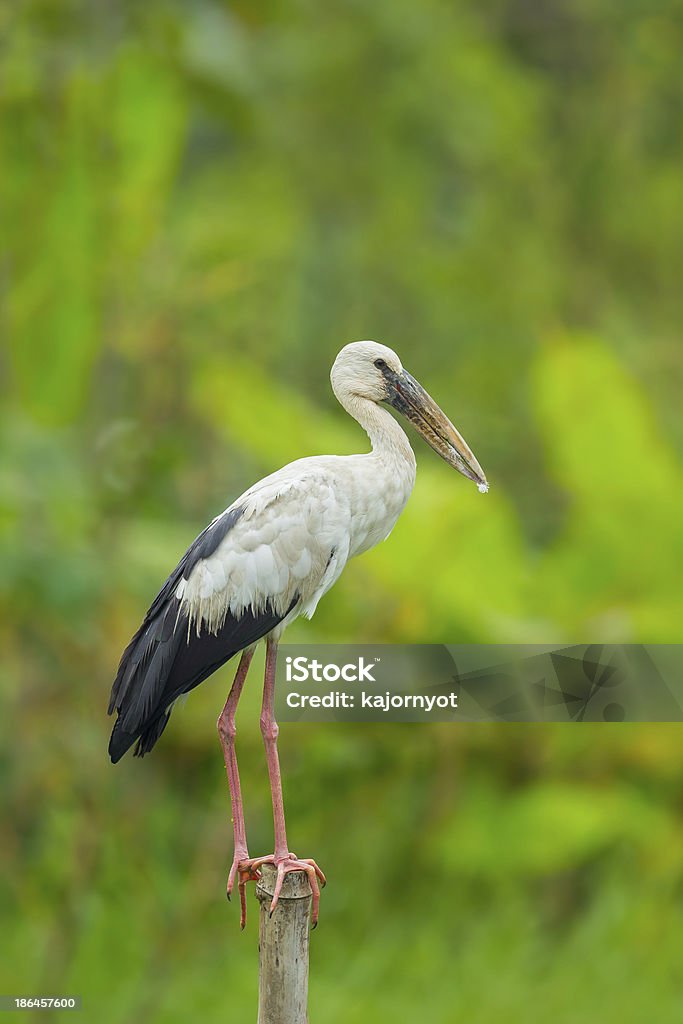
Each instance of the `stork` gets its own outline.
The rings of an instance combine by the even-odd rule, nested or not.
[[[364,429],[372,443],[369,454],[304,457],[269,475],[242,494],[196,538],[164,584],[122,656],[112,690],[108,713],[118,712],[108,748],[114,764],[136,743],[134,754],[141,757],[152,749],[167,725],[174,701],[191,690],[237,653],[242,653],[232,687],[217,724],[231,796],[235,851],[227,883],[228,899],[237,879],[243,929],[246,918],[245,884],[258,880],[263,863],[275,864],[277,874],[270,912],[275,910],[286,873],[306,871],[312,890],[312,927],[318,922],[319,883],[325,884],[324,875],[314,860],[296,857],[289,848],[286,832],[274,706],[277,645],[286,627],[301,614],[310,619],[323,595],[335,584],[349,559],[370,549],[389,536],[414,486],[417,464],[407,436],[386,405],[408,418],[434,451],[484,492],[488,490],[487,478],[466,442],[432,398],[404,368],[394,350],[371,340],[347,344],[339,353],[330,372],[333,391],[340,404]],[[235,713],[257,642],[266,640],[265,675],[260,725],[265,747],[273,807],[274,853],[256,858],[249,857],[235,745]]]

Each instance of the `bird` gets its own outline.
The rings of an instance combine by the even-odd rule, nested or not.
[[[416,459],[408,438],[392,411],[404,417],[443,459],[486,493],[487,477],[465,440],[429,394],[405,368],[392,348],[370,340],[345,344],[335,359],[330,376],[333,393],[346,412],[357,421],[369,437],[371,451],[361,454],[305,457],[292,462],[251,486],[197,536],[159,591],[140,626],[123,653],[111,692],[108,714],[117,713],[109,744],[109,755],[114,764],[135,744],[134,755],[141,757],[150,752],[166,728],[174,703],[237,654],[241,655],[230,691],[217,723],[231,799],[234,853],[227,884],[228,900],[237,881],[241,907],[240,926],[246,925],[246,884],[260,879],[263,863],[274,864],[277,874],[269,913],[275,911],[286,874],[304,870],[312,888],[311,927],[317,925],[320,891],[326,877],[313,859],[296,857],[288,847],[277,741],[279,731],[274,712],[277,647],[284,631],[298,616],[312,617],[320,600],[338,580],[348,561],[388,538],[413,489],[416,477]],[[254,858],[249,855],[235,744],[235,713],[256,646],[265,641],[265,673],[260,725],[265,748],[273,808],[274,853]]]

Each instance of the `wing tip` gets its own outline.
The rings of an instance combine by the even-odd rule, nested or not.
[[[133,744],[138,737],[134,734],[128,733],[123,730],[120,725],[120,719],[117,719],[111,735],[108,747],[108,751],[112,765],[118,763]]]

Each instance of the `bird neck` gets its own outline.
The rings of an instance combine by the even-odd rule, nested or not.
[[[399,424],[387,410],[371,400],[351,394],[339,399],[344,408],[364,429],[372,444],[372,455],[383,462],[392,463],[399,463],[407,466],[414,478],[416,463],[415,456],[407,436]]]

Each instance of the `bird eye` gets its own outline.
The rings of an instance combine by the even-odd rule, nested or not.
[[[381,358],[377,358],[374,362],[375,367],[381,370],[382,369],[386,368],[387,365],[385,360]]]

